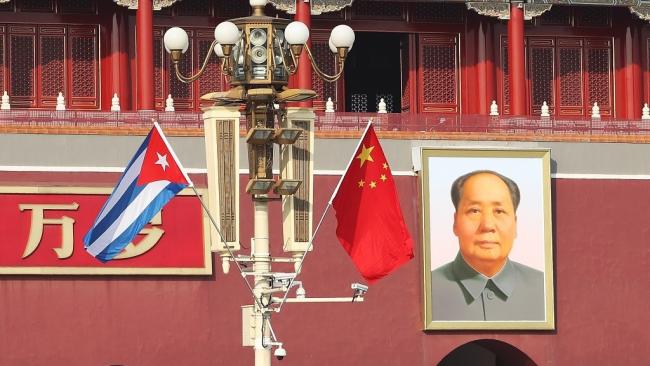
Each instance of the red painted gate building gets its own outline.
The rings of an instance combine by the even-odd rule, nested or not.
[[[318,120],[314,210],[316,218],[322,212],[367,117],[376,116],[378,100],[385,99],[389,113],[379,121],[379,134],[394,172],[407,225],[416,242],[416,259],[373,287],[362,304],[289,305],[277,318],[276,332],[283,336],[289,356],[273,364],[304,365],[611,365],[617,363],[643,365],[650,362],[647,311],[650,255],[647,226],[650,184],[647,160],[650,128],[642,117],[642,106],[650,100],[650,7],[643,2],[615,2],[607,5],[560,2],[460,2],[356,0],[340,10],[311,15],[311,47],[324,72],[335,73],[336,66],[327,44],[330,28],[343,22],[356,30],[357,40],[349,57],[344,78],[330,84],[312,76]],[[206,186],[204,162],[195,148],[202,145],[201,95],[229,88],[215,57],[197,83],[184,84],[177,80],[162,42],[164,30],[181,25],[190,35],[190,47],[180,66],[184,74],[196,73],[213,40],[213,26],[224,20],[250,14],[245,0],[185,0],[171,3],[142,1],[138,11],[110,1],[86,0],[13,0],[0,4],[0,85],[10,97],[11,111],[0,111],[0,185],[4,187],[110,187],[120,177],[115,167],[125,164],[152,117],[161,121],[199,185]],[[411,151],[416,146],[461,146],[551,147],[556,329],[552,331],[422,331],[422,213],[418,175],[412,171]],[[252,350],[241,347],[241,306],[250,300],[237,274],[223,275],[215,258],[212,276],[0,274],[0,366],[79,365],[245,365],[253,363]],[[305,265],[303,280],[310,295],[343,296],[359,277],[336,240],[334,216],[326,217],[314,254]],[[241,238],[249,238],[252,230],[250,202],[242,198]],[[60,92],[65,98],[67,125],[53,113]],[[4,221],[27,220],[26,213],[9,209]],[[123,117],[110,112],[114,93],[118,95]],[[538,118],[545,101],[552,117],[546,123]],[[332,98],[336,112],[329,116],[324,113],[326,99]],[[284,17],[293,16],[268,4],[267,13]],[[175,113],[163,112],[169,94],[174,100]],[[596,102],[603,117],[596,123],[590,117]],[[271,237],[279,236],[280,227],[271,225]],[[499,116],[488,116],[494,100]],[[272,206],[272,215],[279,216],[280,207]],[[297,78],[291,84],[306,85]]]

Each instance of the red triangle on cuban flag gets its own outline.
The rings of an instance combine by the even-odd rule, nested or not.
[[[137,184],[142,185],[156,181],[166,180],[174,183],[190,185],[189,179],[184,173],[180,164],[177,160],[175,154],[171,148],[167,143],[165,138],[162,134],[162,132],[157,125],[151,130],[148,143]]]

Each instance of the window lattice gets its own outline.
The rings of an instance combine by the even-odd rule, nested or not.
[[[465,7],[463,4],[430,2],[431,3],[416,3],[412,5],[410,16],[413,21],[418,22],[451,23],[460,24],[464,22]]]
[[[352,94],[351,97],[351,108],[350,108],[352,112],[363,113],[368,111],[368,109],[367,105],[368,99],[367,94]]]
[[[387,113],[391,113],[395,112],[394,103],[394,98],[392,94],[386,93],[380,93],[375,96],[377,97],[376,98],[375,103],[377,111],[379,111],[379,104],[381,100],[381,98],[383,98],[386,105],[386,109]]]
[[[95,39],[90,37],[72,37],[71,42],[72,80],[72,97],[95,97],[96,83],[95,77],[96,73],[96,63],[97,57],[95,49]]]
[[[41,96],[56,97],[59,92],[63,92],[65,89],[64,79],[65,81],[64,56],[64,40],[62,36],[56,37],[45,37],[41,38],[40,56],[41,74]]]
[[[502,79],[503,89],[503,102],[504,106],[510,105],[510,100],[509,77],[509,70],[508,49],[507,44],[504,44],[501,49],[502,50],[501,55],[501,60],[503,80]]]
[[[168,62],[168,69],[167,78],[169,85],[169,92],[172,96],[172,98],[188,99],[192,98],[191,85],[182,82],[176,77],[174,68],[170,62]],[[192,42],[190,42],[190,46],[179,62],[179,69],[183,75],[192,75],[192,63],[193,57],[192,46]]]
[[[424,92],[423,99],[425,103],[456,103],[456,64],[455,47],[448,45],[427,45],[423,47],[424,54],[423,61],[423,80]]]
[[[597,101],[600,106],[610,106],[610,94],[609,96],[610,84],[609,72],[610,70],[610,55],[608,49],[588,49],[587,54],[587,70],[589,77],[589,83],[588,87],[589,93],[589,103],[592,104]]]
[[[352,6],[353,18],[371,18],[394,19],[402,19],[404,15],[403,8],[400,3],[388,2],[380,1],[382,2],[371,2],[355,1]]]
[[[163,49],[162,40],[161,38],[156,38],[153,45],[153,51],[154,59],[153,57],[154,69],[154,94],[155,98],[161,98],[165,97],[163,90],[163,60],[165,55],[162,50]]]
[[[34,37],[30,36],[11,36],[11,92],[12,96],[33,96],[34,70]]]
[[[402,69],[402,83],[401,102],[402,112],[410,111],[411,106],[410,103],[410,89],[413,81],[411,80],[409,71],[409,67],[407,67]],[[409,53],[405,51],[404,56],[402,61],[404,65],[409,65]]]
[[[314,41],[312,44],[312,52],[315,59],[316,63],[322,71],[330,75],[334,75],[336,73],[334,56],[330,50],[326,41]],[[336,82],[326,82],[324,81],[314,73],[312,73],[312,88],[317,94],[317,98],[321,100],[326,101],[329,96],[332,100],[336,100]]]
[[[0,87],[2,87],[4,91],[5,89],[6,91],[5,82],[5,62],[4,64],[5,57],[4,52],[5,48],[4,45],[4,41],[5,39],[3,35],[0,35]]]
[[[199,85],[199,95],[203,95],[215,91],[221,91],[221,70],[219,61],[215,55],[211,55],[207,66],[203,75],[198,79]],[[199,50],[199,63],[202,63],[210,47],[212,40],[198,40]]]
[[[532,65],[531,69],[532,89],[532,104],[535,106],[540,106],[545,100],[549,106],[553,104],[553,83],[554,79],[553,72],[553,48],[531,48],[531,61]]]
[[[582,90],[581,50],[573,48],[559,49],[559,64],[560,86],[560,104],[563,106],[582,106],[583,103],[581,90]]]

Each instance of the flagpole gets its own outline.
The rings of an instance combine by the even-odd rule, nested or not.
[[[308,245],[303,254],[299,263],[298,267],[296,271],[296,275],[291,279],[289,283],[288,288],[289,290],[291,288],[295,279],[300,272],[306,256],[313,245],[313,241],[323,221],[326,214],[331,206],[329,202],[321,217],[317,226],[308,243]],[[289,291],[287,290],[285,293],[283,298],[277,310],[279,312],[282,308],[284,303],[285,303],[289,293]]]
[[[210,220],[217,233],[219,234],[220,238],[234,262],[252,295],[254,295],[253,297],[258,306],[262,306],[259,300],[255,295],[255,293],[249,282],[245,278],[245,274],[239,263],[235,258],[233,253],[230,247],[227,243],[222,233],[215,220],[211,214],[208,208],[200,196],[194,185],[190,185],[200,203]]]
[[[328,202],[330,206],[339,189],[343,179],[345,176],[345,172],[347,172],[355,157],[354,155],[358,150],[368,131],[373,122],[371,118],[370,118],[364,132],[359,140],[357,145],[347,165],[345,170],[338,183],[333,193]]]
[[[307,247],[304,251],[296,271],[296,275],[290,281],[288,288],[290,289],[295,279],[300,272],[307,254],[313,245],[313,241],[323,221],[325,216],[329,210],[332,205],[333,200],[340,187],[342,181],[344,177],[355,157],[355,154],[365,137],[369,129],[373,122],[371,117],[362,135],[358,142],[357,146],[353,152],[349,162],[334,191],[321,217],[317,226],[308,243]],[[278,313],[282,308],[283,304],[285,303],[288,296],[289,291],[287,291],[284,296],[278,308]]]

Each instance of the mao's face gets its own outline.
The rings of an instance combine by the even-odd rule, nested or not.
[[[454,232],[459,240],[461,254],[471,266],[486,275],[491,276],[500,270],[511,250],[516,234],[516,218],[513,203],[507,185],[498,177],[491,174],[478,174],[468,179],[464,185],[457,211],[454,217]]]

